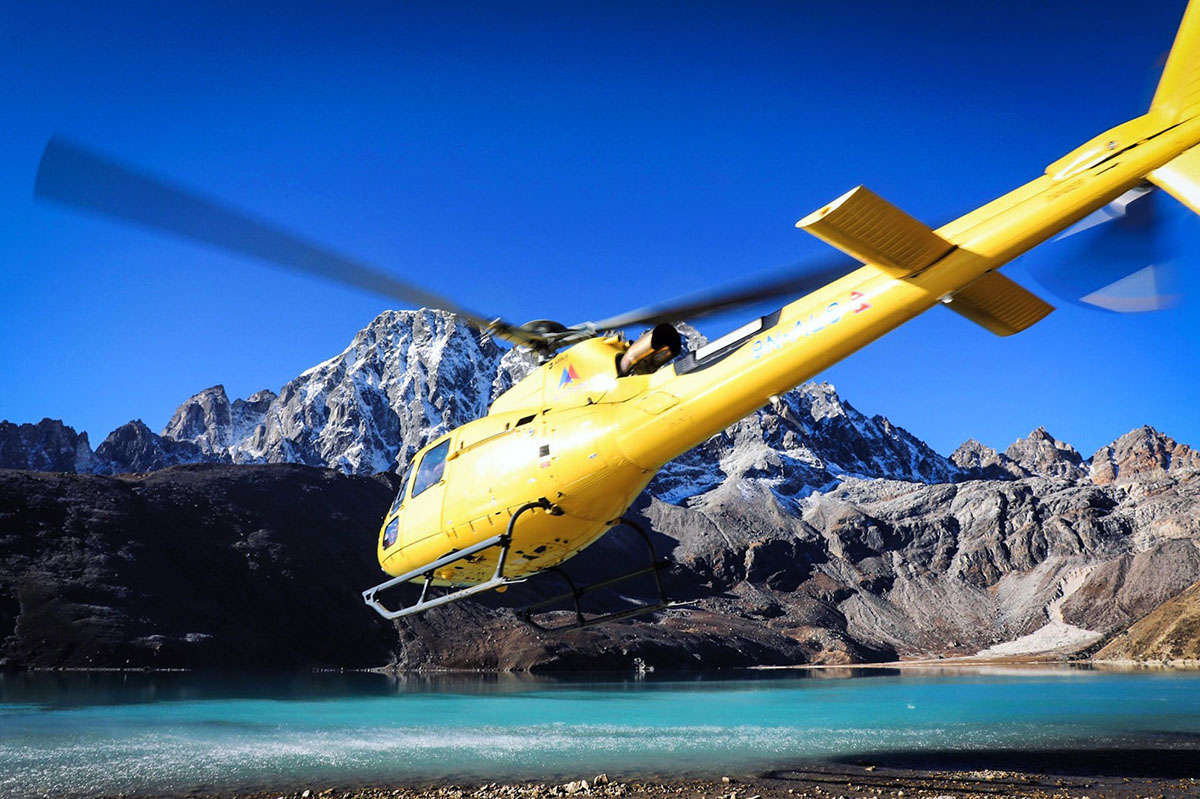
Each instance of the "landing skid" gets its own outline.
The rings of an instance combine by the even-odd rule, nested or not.
[[[417,614],[438,606],[461,600],[478,593],[522,582],[528,578],[508,578],[503,575],[516,521],[526,510],[541,509],[552,512],[552,505],[545,498],[520,506],[509,520],[505,533],[486,539],[464,549],[449,554],[405,574],[393,578],[363,592],[363,601],[386,619],[390,620]],[[471,557],[477,553],[494,547],[500,547],[496,569],[492,578],[482,583],[452,591],[438,597],[430,598],[429,591],[436,572],[443,567]],[[413,605],[395,610],[390,610],[379,601],[376,595],[380,592],[414,580],[424,576],[424,582],[419,599]]]
[[[671,560],[658,558],[650,538],[643,526],[623,516],[620,522],[636,531],[645,543],[650,555],[650,565],[612,578],[588,585],[580,586],[559,566],[546,570],[560,576],[570,588],[567,592],[532,604],[517,613],[520,619],[544,632],[557,632],[580,629],[633,617],[680,605],[672,602],[667,597],[661,573],[672,566]],[[588,617],[584,613],[579,600],[588,593],[622,583],[648,574],[653,574],[658,596],[656,601],[609,613]],[[536,620],[533,616],[537,610],[563,601],[571,599],[574,608],[575,620],[571,623],[548,627]]]
[[[386,619],[392,620],[413,615],[487,591],[527,581],[528,577],[512,578],[503,576],[514,530],[518,518],[527,511],[540,509],[552,514],[558,510],[545,498],[520,506],[510,519],[505,532],[444,556],[407,573],[390,579],[363,592],[364,602]],[[529,605],[516,613],[521,620],[544,632],[558,632],[583,628],[616,621],[680,605],[669,600],[666,594],[661,572],[671,567],[672,561],[658,558],[650,538],[643,526],[623,516],[620,521],[637,532],[647,547],[651,565],[596,583],[580,586],[559,566],[546,570],[557,574],[570,586],[567,592]],[[588,593],[619,584],[648,574],[653,574],[657,591],[657,600],[622,610],[593,616],[586,616],[579,600]],[[490,580],[467,587],[449,591],[441,596],[431,597],[430,590],[437,571],[454,563],[474,557],[477,553],[495,547],[499,548],[496,570]],[[418,601],[410,605],[393,610],[386,607],[378,598],[376,594],[423,577],[424,581]],[[548,627],[534,617],[538,610],[570,599],[574,607],[574,622]]]

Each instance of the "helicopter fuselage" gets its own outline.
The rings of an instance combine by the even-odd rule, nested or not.
[[[616,361],[630,344],[620,337],[594,338],[569,348],[541,366],[496,400],[488,414],[433,441],[414,456],[398,497],[381,530],[378,555],[384,570],[395,576],[504,531],[511,515],[524,504],[546,497],[562,515],[536,511],[520,519],[504,574],[514,578],[558,565],[594,541],[616,521],[664,464],[938,301],[938,294],[912,287],[869,265],[773,314],[758,319],[649,375],[618,376]],[[474,562],[460,562],[437,573],[435,584],[470,584],[491,578],[496,557],[481,553]],[[446,459],[435,484],[416,485],[425,457],[446,446]],[[389,546],[388,525],[395,523],[394,543]]]

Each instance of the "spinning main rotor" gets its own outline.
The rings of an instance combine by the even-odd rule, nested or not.
[[[597,320],[567,325],[544,319],[518,324],[470,310],[451,299],[266,222],[229,205],[122,164],[106,156],[56,136],[47,143],[37,173],[34,196],[170,234],[421,307],[450,311],[487,334],[535,351],[544,361],[565,348],[607,332],[695,319],[757,303],[802,295],[841,277],[862,265],[856,260],[840,255],[794,265],[780,277],[683,297]],[[1108,222],[1101,231],[1088,234],[1085,258],[1076,252],[1057,253],[1053,264],[1035,263],[1035,278],[1058,296],[1108,310],[1155,310],[1169,304],[1156,283],[1130,282],[1126,275],[1163,275],[1161,253],[1156,253],[1156,263],[1130,265],[1123,255],[1112,256],[1113,242],[1131,239],[1130,228],[1154,234],[1161,225],[1147,223],[1151,190],[1139,187],[1059,238]],[[1148,249],[1136,240],[1132,246],[1140,251]]]
[[[47,143],[38,169],[34,196],[146,227],[411,304],[450,311],[490,335],[530,349],[546,359],[559,350],[606,332],[697,318],[767,300],[803,294],[854,270],[860,264],[843,256],[835,256],[822,263],[793,269],[784,277],[693,296],[658,305],[644,307],[596,321],[588,321],[568,326],[549,320],[535,320],[519,325],[467,309],[453,300],[245,213],[224,203],[121,164],[108,157],[56,136]]]

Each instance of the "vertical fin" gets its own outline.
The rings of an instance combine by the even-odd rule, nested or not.
[[[1185,12],[1151,105],[1151,112],[1162,117],[1169,124],[1175,124],[1200,114],[1200,0],[1191,0]]]

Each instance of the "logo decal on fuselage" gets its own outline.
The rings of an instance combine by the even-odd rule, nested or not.
[[[799,339],[813,334],[825,328],[838,323],[847,314],[857,314],[871,308],[864,294],[858,291],[851,291],[847,304],[842,304],[837,301],[832,302],[820,312],[809,314],[807,318],[798,318],[790,328],[778,329],[757,338],[750,345],[755,360]]]
[[[562,371],[558,388],[560,389],[580,380],[579,376],[571,364],[567,364]]]

